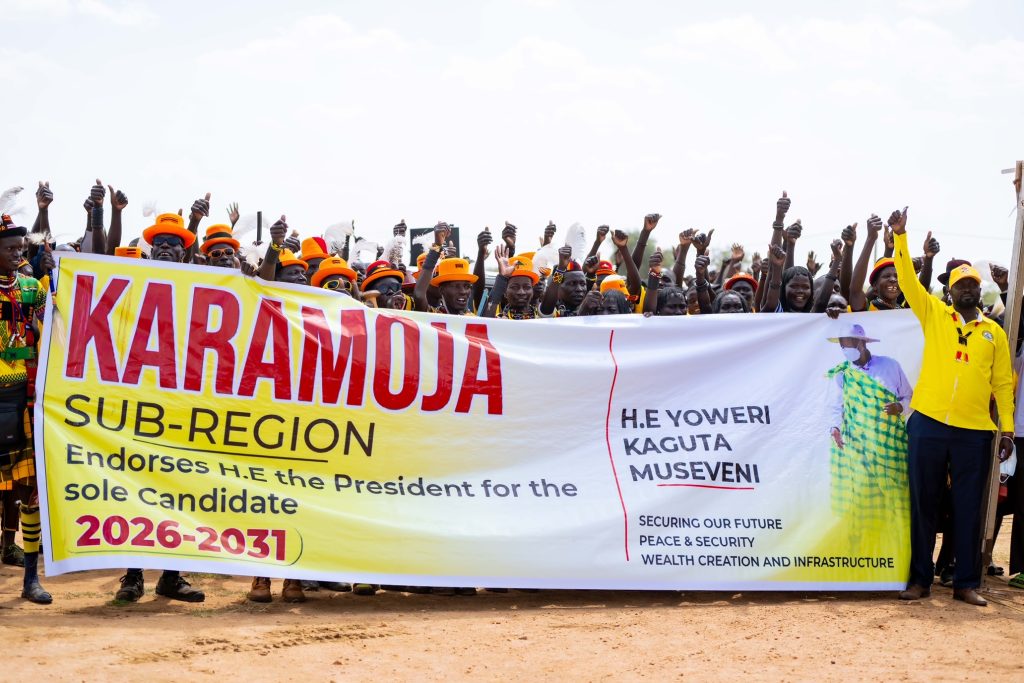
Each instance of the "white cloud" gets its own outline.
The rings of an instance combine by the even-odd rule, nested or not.
[[[973,4],[973,0],[902,0],[897,4],[902,8],[920,14],[934,14],[958,12],[968,8]]]

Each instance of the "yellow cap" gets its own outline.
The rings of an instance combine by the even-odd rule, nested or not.
[[[959,281],[964,278],[969,278],[977,281],[979,285],[983,282],[979,272],[972,266],[965,264],[953,269],[949,275],[948,286],[951,289]]]

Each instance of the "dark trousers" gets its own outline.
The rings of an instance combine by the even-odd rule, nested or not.
[[[1009,574],[1016,574],[1024,571],[1024,438],[1015,438],[1015,445],[1018,461],[1016,472],[1007,483],[1008,493],[1006,501],[997,509],[997,531],[1001,523],[1003,517],[1007,515],[1013,516],[1009,557]]]
[[[949,473],[953,516],[952,523],[956,563],[953,582],[954,588],[978,588],[981,584],[981,550],[982,520],[981,503],[991,462],[992,432],[951,427],[915,411],[908,421],[909,451],[908,467],[911,510],[911,561],[909,585],[931,586],[934,579],[933,555],[940,515],[940,503]]]

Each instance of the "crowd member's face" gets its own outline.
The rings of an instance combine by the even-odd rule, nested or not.
[[[845,312],[848,306],[848,303],[845,298],[838,294],[833,294],[830,298],[827,307],[827,312],[840,313]]]
[[[900,294],[900,290],[895,267],[887,266],[880,273],[875,283],[875,287],[879,297],[888,302],[895,302]]]
[[[691,315],[695,315],[700,313],[700,308],[697,291],[693,288],[686,291],[686,304],[687,312]]]
[[[754,296],[754,288],[747,280],[739,280],[734,283],[729,290],[743,297],[751,307],[753,306]]]
[[[528,307],[533,297],[533,284],[530,278],[523,276],[516,276],[509,279],[505,296],[506,300],[511,307],[517,309],[522,309]]]
[[[602,301],[601,308],[599,309],[598,314],[603,315],[621,315],[617,301],[618,297],[614,296],[603,296]]]
[[[675,293],[667,296],[663,306],[657,311],[657,315],[662,316],[672,316],[685,315],[687,312],[687,304],[685,295],[681,293]]]
[[[546,287],[546,281],[543,277],[539,279],[537,284],[532,287],[532,303],[539,303],[543,298]]]
[[[745,312],[743,301],[738,293],[730,291],[719,300],[719,313],[741,313]]]
[[[791,310],[802,310],[810,299],[812,294],[812,284],[808,277],[802,274],[800,275],[795,275],[788,283],[785,294]]]
[[[164,234],[159,234],[153,238],[150,256],[152,260],[168,262],[182,262],[185,257],[185,250],[183,241],[178,235]]]
[[[306,273],[305,269],[301,265],[293,264],[280,268],[275,279],[280,282],[283,282],[302,285],[307,284]]]
[[[964,310],[979,307],[981,302],[981,286],[977,281],[971,278],[961,278],[950,290],[950,294],[952,303],[956,308]]]
[[[401,283],[397,278],[391,277],[384,277],[371,283],[368,289],[379,292],[378,303],[378,307],[389,307],[384,304],[385,301],[401,294]]]
[[[454,314],[461,314],[467,309],[472,291],[472,284],[467,281],[452,281],[441,283],[439,287],[440,293],[448,312]]]
[[[306,272],[308,278],[312,278],[319,268],[321,263],[325,259],[321,258],[311,258],[306,261],[308,268]]]
[[[357,283],[361,286],[366,274],[366,264],[357,261],[349,264],[352,269],[357,273]]]
[[[208,264],[215,267],[228,268],[236,268],[235,262],[235,250],[231,245],[219,244],[210,248],[207,254]]]
[[[587,287],[586,277],[582,271],[571,271],[565,273],[563,281],[559,287],[559,297],[562,302],[568,306],[574,308],[578,306],[582,302],[586,295]]]
[[[25,238],[20,236],[13,236],[0,239],[0,272],[7,274],[16,272],[19,264],[24,256],[22,256],[25,246]]]

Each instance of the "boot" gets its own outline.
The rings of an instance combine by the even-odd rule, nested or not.
[[[914,584],[907,587],[907,589],[899,593],[898,596],[899,600],[912,601],[927,597],[930,595],[930,587]]]
[[[156,594],[170,599],[193,603],[205,602],[205,594],[201,591],[192,588],[189,582],[182,578],[177,571],[165,570],[158,581],[155,590]]]
[[[130,569],[120,578],[121,587],[115,595],[115,600],[125,602],[137,602],[144,593],[144,579],[142,570],[137,570]]]
[[[966,588],[962,589],[954,589],[953,594],[954,600],[959,600],[971,605],[982,607],[987,605],[987,601],[979,595],[975,589],[971,588]]]
[[[352,585],[352,591],[355,595],[366,596],[374,596],[379,589],[379,586],[375,584],[357,583]]]
[[[10,543],[3,547],[2,553],[0,560],[4,564],[13,566],[24,567],[24,560],[25,554],[22,548],[14,543]]]
[[[320,589],[320,582],[315,580],[301,580],[301,586],[304,591],[314,592],[318,592]]]
[[[259,603],[270,603],[272,600],[270,579],[266,577],[253,577],[251,588],[246,597],[248,601]]]
[[[282,598],[285,602],[294,603],[306,602],[306,598],[301,585],[301,581],[295,580],[285,579],[282,590]]]
[[[46,591],[42,587],[39,582],[37,569],[38,565],[38,552],[25,553],[24,578],[22,597],[34,603],[47,605],[52,603],[52,596]]]

